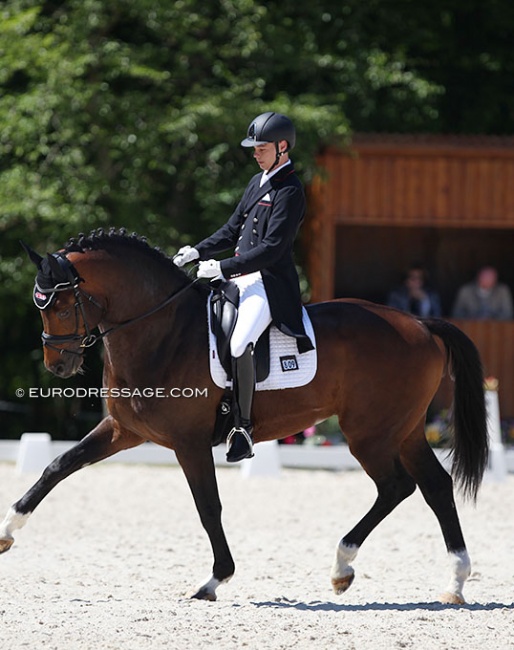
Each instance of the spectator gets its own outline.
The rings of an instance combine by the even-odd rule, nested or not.
[[[403,284],[399,287],[390,292],[387,302],[388,305],[421,317],[437,317],[441,316],[441,305],[439,296],[437,292],[427,286],[427,273],[423,266],[419,264],[412,264],[407,270]]]
[[[498,282],[498,272],[493,266],[484,266],[478,271],[475,281],[464,285],[459,289],[452,313],[453,318],[509,320],[513,318],[513,304],[511,291],[507,285]]]

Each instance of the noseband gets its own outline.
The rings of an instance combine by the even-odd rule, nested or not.
[[[75,313],[75,333],[67,335],[53,335],[43,331],[41,337],[44,346],[57,351],[61,354],[66,353],[81,356],[85,349],[95,344],[102,335],[94,335],[88,323],[84,307],[84,298],[103,312],[102,306],[90,295],[80,289],[78,284],[83,280],[79,278],[77,282],[73,284],[69,283],[61,283],[45,291],[51,293],[73,290],[75,301],[74,305]],[[79,350],[66,349],[59,346],[80,341]],[[82,319],[84,329],[84,333],[79,333],[79,314]],[[35,289],[39,289],[37,283]]]
[[[67,353],[79,356],[83,355],[85,349],[91,347],[96,343],[115,331],[144,319],[156,313],[168,305],[198,281],[197,278],[171,294],[164,300],[156,306],[140,315],[117,324],[102,332],[94,334],[88,322],[84,306],[84,300],[91,303],[101,311],[100,321],[104,313],[104,309],[91,295],[80,289],[79,284],[84,281],[78,274],[74,266],[64,255],[56,254],[55,256],[61,266],[65,269],[68,280],[64,282],[60,282],[49,288],[41,288],[36,281],[34,289],[34,301],[37,307],[42,311],[54,302],[56,293],[73,290],[75,300],[74,306],[75,312],[75,333],[65,335],[53,335],[43,331],[41,337],[43,346],[57,351],[61,354]],[[75,343],[80,341],[79,349],[75,350],[60,347],[69,343]],[[81,318],[83,325],[84,333],[79,332]],[[44,306],[43,306],[40,298],[44,298]]]

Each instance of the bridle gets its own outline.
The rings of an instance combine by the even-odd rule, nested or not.
[[[81,356],[85,349],[95,344],[103,336],[94,334],[88,323],[84,306],[84,298],[85,298],[104,313],[102,306],[90,295],[80,289],[78,284],[83,280],[79,278],[76,283],[60,283],[50,288],[43,290],[47,293],[52,293],[63,292],[73,290],[75,301],[74,305],[75,313],[75,331],[73,334],[61,335],[53,335],[43,331],[41,335],[43,346],[57,351],[61,354],[66,353]],[[67,349],[59,346],[80,341],[79,350]],[[80,319],[79,315],[82,319],[84,329],[84,333],[79,332]],[[41,291],[36,282],[35,289]]]
[[[98,326],[90,327],[88,322],[84,305],[85,301],[90,303],[101,310],[100,321],[105,311],[95,298],[80,288],[80,283],[84,281],[78,274],[72,264],[66,257],[62,256],[69,266],[68,281],[59,283],[49,288],[42,288],[35,284],[34,293],[38,291],[50,294],[72,290],[75,298],[74,306],[75,312],[75,330],[73,334],[53,335],[43,331],[41,337],[43,346],[57,351],[61,354],[67,353],[79,356],[83,355],[85,349],[91,347],[112,333],[142,320],[156,313],[167,306],[198,281],[197,278],[178,289],[157,305],[144,313],[124,321],[96,334],[92,330]],[[80,341],[79,350],[60,347],[69,343],[75,343]],[[80,320],[82,320],[84,332],[80,333]],[[53,299],[46,304],[45,308],[52,305]]]

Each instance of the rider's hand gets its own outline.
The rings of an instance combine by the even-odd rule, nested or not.
[[[220,262],[213,259],[205,261],[200,261],[197,273],[197,278],[218,279],[223,278]]]
[[[199,258],[199,252],[194,248],[190,246],[185,246],[181,248],[173,258],[173,262],[176,266],[181,267],[190,262],[195,260]]]

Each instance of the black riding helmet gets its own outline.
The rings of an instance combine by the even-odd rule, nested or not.
[[[282,140],[286,140],[288,144],[287,152],[295,146],[296,136],[295,127],[289,118],[281,114],[273,112],[266,112],[255,118],[248,127],[247,137],[240,143],[244,147],[253,147],[269,143],[277,143]]]
[[[281,114],[273,112],[266,112],[255,118],[248,127],[247,136],[240,144],[244,147],[253,147],[265,144],[271,143],[275,144],[276,155],[275,162],[267,172],[270,173],[280,160],[281,155],[289,151],[294,147],[296,139],[296,133],[295,128],[290,119]],[[287,141],[287,148],[282,154],[279,150],[279,142],[283,140]]]

